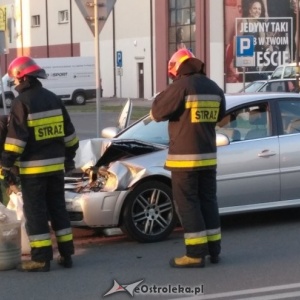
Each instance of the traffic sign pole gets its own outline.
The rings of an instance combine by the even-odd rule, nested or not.
[[[115,4],[116,0],[101,0],[99,3],[98,0],[93,0],[93,2],[85,0],[75,0],[80,11],[87,22],[88,25],[94,35],[95,58],[96,92],[96,111],[97,125],[96,131],[97,137],[100,137],[100,117],[101,105],[100,101],[101,93],[101,89],[100,60],[100,56],[99,35],[109,15]]]
[[[120,83],[120,98],[122,98],[122,87],[121,74],[119,75]]]
[[[120,87],[120,98],[122,98],[122,83],[121,78],[123,70],[122,68],[123,64],[122,55],[122,51],[118,51],[116,52],[117,60],[117,65],[119,78],[120,84],[119,83]]]
[[[101,79],[100,70],[100,57],[99,36],[99,32],[98,11],[98,0],[94,0],[94,17],[95,23],[94,27],[95,33],[94,37],[95,47],[95,53],[96,79],[96,127],[97,125],[96,131],[97,137],[100,137],[100,124],[101,126],[100,118],[101,108],[100,97],[101,93],[100,88],[100,77]]]

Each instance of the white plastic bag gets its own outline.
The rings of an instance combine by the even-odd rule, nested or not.
[[[16,192],[12,192],[9,197],[10,197],[10,199],[7,205],[7,208],[16,212],[17,218],[17,219],[21,221],[21,250],[22,254],[30,254],[31,249],[27,233],[25,227],[25,218],[23,212],[23,202],[22,193],[20,192],[14,193]]]
[[[18,219],[15,211],[13,211],[4,205],[0,202],[0,222],[4,224],[5,223],[12,223],[18,221]]]

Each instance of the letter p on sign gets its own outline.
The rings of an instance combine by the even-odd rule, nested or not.
[[[254,55],[254,37],[252,36],[237,36],[236,39],[236,55],[237,57],[252,56]]]

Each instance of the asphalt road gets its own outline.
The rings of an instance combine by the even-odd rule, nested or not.
[[[103,295],[111,289],[115,281],[125,289],[127,285],[143,280],[140,286],[143,292],[149,292],[151,287],[153,294],[134,293],[134,298],[147,299],[210,299],[233,300],[242,299],[246,300],[300,299],[299,237],[299,210],[288,210],[290,211],[259,214],[251,214],[239,216],[228,216],[222,218],[222,255],[220,264],[214,265],[207,262],[205,269],[173,269],[169,267],[168,262],[171,257],[182,255],[184,251],[181,229],[176,230],[168,240],[159,243],[143,244],[131,241],[124,236],[114,237],[95,237],[92,230],[74,230],[76,249],[73,269],[62,269],[53,260],[50,273],[20,273],[14,270],[0,272],[1,276],[0,285],[1,300],[61,300],[65,299],[80,300],[94,300],[103,299]],[[203,288],[204,295],[170,293],[170,287],[183,287],[187,291],[191,291],[197,287]],[[119,292],[107,297],[107,299],[132,299],[128,292],[119,287]],[[156,286],[156,292],[160,288],[160,294],[154,294]]]
[[[92,138],[96,138],[97,136],[97,131],[96,127],[97,123],[96,118],[96,113],[79,113],[75,112],[75,113],[70,112],[70,116],[74,125],[76,130],[76,134],[77,134],[80,140]],[[119,113],[115,112],[104,112],[102,111],[100,115],[100,132],[105,127],[113,127],[117,126],[118,121]]]

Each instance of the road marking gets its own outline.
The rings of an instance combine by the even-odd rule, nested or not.
[[[281,285],[277,286],[263,287],[264,288],[251,289],[236,291],[220,293],[204,295],[199,295],[190,297],[178,298],[174,298],[174,300],[200,300],[228,298],[232,300],[234,299],[231,297],[236,297],[244,295],[246,296],[248,295],[262,293],[273,292],[291,289],[295,289],[300,288],[300,283],[295,283],[293,284]],[[269,295],[261,296],[263,295],[257,296],[253,295],[252,297],[244,298],[236,298],[236,300],[268,300],[283,299],[287,299],[293,297],[300,296],[300,291],[293,292],[278,294]],[[205,285],[204,288],[205,290]]]

